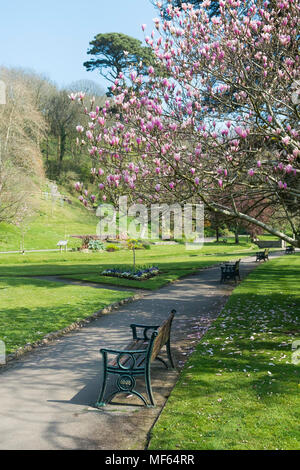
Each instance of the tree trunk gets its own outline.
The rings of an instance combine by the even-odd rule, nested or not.
[[[62,130],[61,135],[61,136],[60,155],[59,153],[60,166],[61,166],[63,158],[65,153],[66,147],[66,134],[64,130]]]
[[[235,244],[239,244],[239,235],[238,231],[239,231],[238,227],[236,227],[235,230]]]
[[[58,135],[57,155],[58,161],[58,174],[60,175],[61,170],[62,166],[62,163],[66,148],[66,134],[64,130],[65,129],[61,129],[59,134]]]
[[[46,144],[46,159],[48,163],[49,155],[49,138],[47,133]]]

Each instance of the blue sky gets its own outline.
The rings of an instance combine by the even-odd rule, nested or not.
[[[19,0],[9,0],[0,6],[0,65],[28,68],[46,76],[60,86],[66,85],[73,81],[81,79],[91,79],[106,88],[106,83],[97,72],[87,72],[83,66],[83,62],[89,58],[86,53],[90,42],[96,34],[110,32],[121,32],[142,40],[145,38],[140,25],[146,22],[148,35],[152,30],[152,19],[157,16],[157,12],[149,0],[89,0],[85,2],[81,0]]]

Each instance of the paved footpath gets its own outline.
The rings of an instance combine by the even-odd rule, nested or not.
[[[147,444],[148,434],[178,378],[182,365],[208,327],[218,315],[235,285],[231,282],[220,284],[220,267],[216,266],[199,272],[153,292],[147,292],[143,297],[109,314],[104,315],[83,328],[66,335],[25,355],[0,371],[0,449],[14,449],[18,450],[33,449],[100,449],[113,450],[128,449],[133,450],[144,449]],[[158,405],[154,408],[147,408],[134,398],[115,398],[117,404],[111,404],[99,410],[93,408],[101,383],[101,360],[99,349],[103,347],[121,348],[127,345],[130,333],[129,323],[160,324],[173,308],[178,311],[173,323],[172,341],[176,370],[167,370],[157,360],[153,365],[153,392]],[[257,264],[252,257],[242,260],[240,270],[243,279]]]

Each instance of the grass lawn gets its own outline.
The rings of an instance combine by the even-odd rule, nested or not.
[[[136,281],[110,277],[100,276],[100,272],[109,267],[127,267],[132,264],[132,251],[122,250],[110,253],[105,251],[93,253],[70,252],[64,253],[35,253],[0,255],[0,276],[58,275],[76,279],[109,284],[150,289],[155,289],[167,283],[201,268],[230,259],[235,259],[255,253],[251,251],[252,245],[243,241],[240,245],[208,243],[200,250],[190,251],[185,249],[185,244],[163,246],[153,245],[150,250],[138,250],[136,254],[137,266],[149,266],[156,265],[161,270],[161,274],[146,281]]]
[[[138,264],[143,265],[158,265],[163,274],[145,281],[136,281],[100,276],[98,273],[109,266],[128,266],[132,261],[132,253],[127,250],[110,253],[106,252],[94,253],[69,252],[65,253],[36,253],[0,255],[0,339],[6,343],[7,353],[11,353],[20,347],[43,338],[46,334],[65,327],[73,322],[86,317],[105,306],[132,295],[130,292],[118,292],[110,290],[68,285],[25,277],[40,275],[57,275],[90,281],[113,284],[122,286],[155,289],[167,283],[202,267],[208,266],[223,260],[248,255],[251,246],[244,242],[240,246],[209,243],[202,250],[192,251],[187,251],[184,245],[160,246],[154,246],[149,250],[139,250],[136,255]]]
[[[300,449],[300,389],[299,378],[300,366],[292,363],[292,342],[300,339],[300,255],[289,255],[262,264],[242,283],[235,289],[220,316],[199,344],[187,362],[162,414],[152,431],[149,449],[180,449],[185,450],[222,449],[227,450]]]
[[[110,304],[131,296],[131,292],[123,291],[121,292],[110,290],[76,286],[25,278],[10,278],[0,278],[0,340],[5,342],[7,355],[28,343],[32,343],[43,338],[46,334],[66,327],[74,322],[81,320]]]

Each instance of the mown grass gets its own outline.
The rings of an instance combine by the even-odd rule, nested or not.
[[[220,316],[198,346],[186,364],[162,414],[152,431],[149,449],[223,449],[227,450],[294,449],[300,449],[300,429],[299,366],[292,362],[292,343],[300,338],[300,255],[290,255],[264,263],[251,273],[248,278],[235,289]]]
[[[101,271],[110,267],[127,267],[132,264],[132,251],[122,250],[111,253],[105,251],[96,253],[67,252],[63,253],[27,253],[23,255],[16,254],[10,255],[0,255],[0,276],[57,275],[82,280],[117,285],[154,289],[204,267],[225,261],[251,255],[251,245],[244,242],[240,245],[230,244],[225,245],[212,243],[205,244],[202,250],[189,251],[185,249],[185,245],[158,246],[154,244],[150,250],[137,250],[136,255],[137,266],[158,266],[162,274],[145,281],[136,281],[110,277],[100,276]]]
[[[79,286],[66,285],[61,283],[49,282],[36,279],[20,278],[0,278],[0,340],[5,341],[7,355],[28,343],[32,343],[43,338],[48,333],[62,329],[77,321],[81,320],[110,304],[131,296],[133,292],[125,291],[119,292],[114,290],[98,289],[87,287],[83,288]]]
[[[162,274],[147,281],[136,281],[100,276],[100,272],[108,266],[128,266],[132,261],[132,252],[123,250],[118,252],[82,253],[73,252],[61,253],[28,253],[23,256],[18,254],[0,256],[0,339],[5,341],[8,354],[29,342],[36,341],[48,333],[65,327],[73,322],[88,316],[105,306],[130,295],[130,292],[118,292],[110,290],[68,285],[31,278],[28,276],[56,275],[103,283],[113,284],[117,286],[138,287],[150,289],[155,289],[169,282],[201,268],[233,257],[237,257],[248,254],[249,245],[245,244],[240,246],[217,246],[210,244],[201,251],[193,252],[185,250],[185,245],[161,246],[154,246],[149,250],[138,251],[136,256],[139,264],[146,265],[158,265]],[[217,250],[225,250],[225,254],[213,255]],[[233,254],[229,251],[233,249],[241,251]]]

